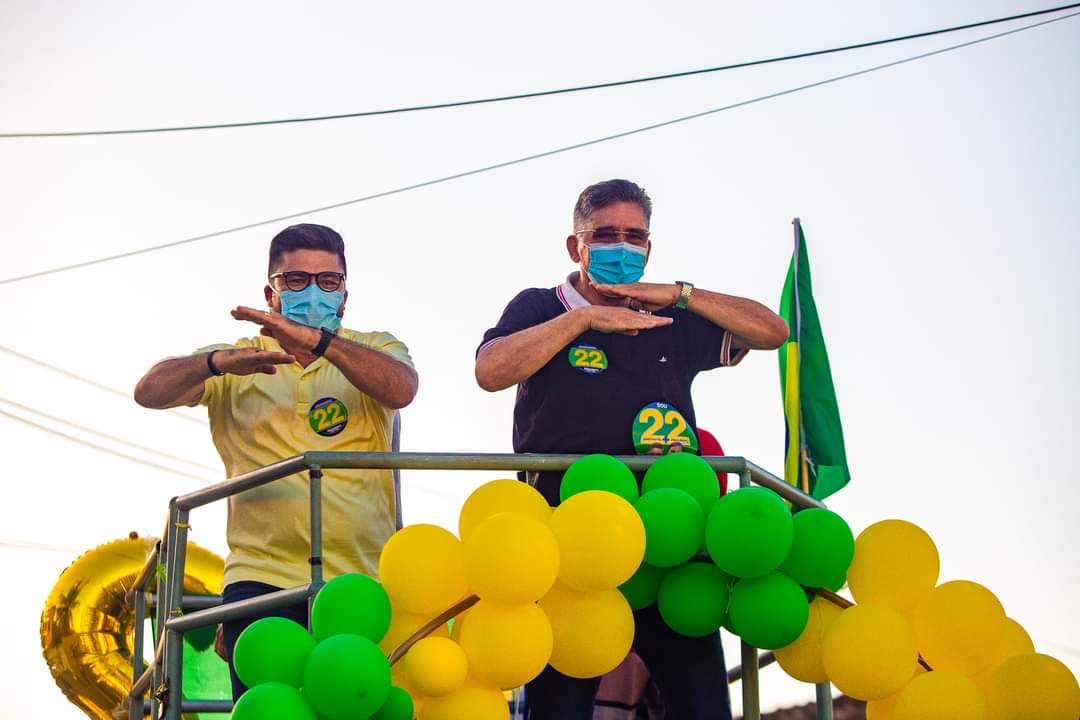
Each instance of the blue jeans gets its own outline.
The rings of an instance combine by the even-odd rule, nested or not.
[[[667,720],[732,720],[724,659],[719,632],[700,638],[682,636],[670,629],[663,621],[655,605],[635,612],[635,650],[648,668],[659,689]],[[565,676],[549,666],[526,687],[526,719],[531,720],[592,720],[593,702],[599,683],[599,678],[581,680]]]
[[[238,637],[247,626],[264,617],[283,617],[294,621],[308,629],[308,603],[304,602],[261,612],[253,616],[227,622],[223,624],[223,637],[226,654],[229,660],[233,697],[234,703],[247,689],[237,676],[233,664],[233,653]],[[222,603],[227,604],[259,596],[282,589],[268,584],[252,581],[241,581],[225,586],[222,595]]]

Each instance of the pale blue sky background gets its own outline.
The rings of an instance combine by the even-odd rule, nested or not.
[[[611,177],[634,178],[653,195],[655,245],[646,280],[689,279],[702,287],[756,298],[776,308],[791,249],[791,217],[804,219],[817,298],[837,385],[854,483],[830,503],[857,531],[882,518],[901,517],[926,528],[942,552],[942,578],[986,583],[1045,651],[1080,671],[1075,508],[1079,505],[1076,407],[1080,401],[1076,218],[1080,188],[1080,17],[848,81],[512,168],[309,217],[345,234],[350,268],[347,326],[391,331],[408,344],[421,374],[420,396],[404,414],[405,450],[508,451],[512,391],[487,395],[472,382],[473,349],[509,299],[522,287],[555,285],[573,269],[562,247],[575,197],[586,184]],[[444,4],[270,3],[38,3],[3,0],[0,11],[0,132],[151,126],[337,113],[500,94],[650,75],[855,42],[1038,9],[1035,2],[645,3]],[[984,30],[796,63],[511,104],[314,124],[148,136],[0,141],[0,217],[3,221],[0,279],[174,240],[356,197],[728,104],[995,32]],[[276,226],[0,287],[0,344],[126,391],[157,358],[253,333],[227,315],[234,304],[261,304],[267,244]],[[0,510],[0,565],[9,587],[0,618],[0,688],[10,717],[79,718],[55,688],[38,650],[37,623],[48,589],[77,553],[132,531],[153,535],[163,523],[167,499],[198,484],[84,448],[0,416],[7,488]],[[0,398],[215,467],[217,460],[204,428],[72,381],[0,352]],[[779,472],[783,437],[775,355],[756,352],[737,368],[702,375],[694,386],[698,417],[730,451]],[[412,473],[405,474],[405,519],[454,526],[461,499],[494,474]],[[762,677],[766,708],[801,701],[814,693],[771,668]],[[194,541],[223,551],[222,511],[194,515]],[[0,410],[48,424],[40,418],[0,400]]]

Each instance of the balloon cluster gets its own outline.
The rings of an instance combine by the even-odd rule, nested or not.
[[[384,652],[377,643],[386,636],[391,626],[391,604],[388,595],[377,581],[360,573],[338,576],[323,586],[315,597],[311,613],[311,632],[289,619],[277,617],[262,618],[249,625],[239,636],[234,651],[233,664],[238,677],[249,688],[237,701],[231,717],[235,720],[350,720],[354,718],[369,718],[373,720],[411,720],[413,713],[412,701],[406,690],[391,685],[391,669]]]
[[[854,557],[846,578],[857,604],[843,610],[819,597],[812,602],[805,630],[793,644],[776,651],[777,660],[788,674],[807,683],[830,681],[849,696],[868,701],[868,720],[1075,720],[1080,714],[1080,688],[1068,668],[1052,657],[1036,653],[1030,637],[1018,623],[1007,617],[999,600],[985,587],[970,581],[953,581],[938,585],[939,554],[931,538],[917,526],[901,520],[886,520],[867,527],[856,539]]]
[[[463,505],[459,519],[459,538],[439,527],[424,524],[405,527],[390,538],[380,557],[380,576],[393,607],[393,621],[382,645],[389,651],[432,618],[474,595],[479,599],[453,619],[452,633],[422,638],[404,654],[400,672],[395,665],[394,682],[409,693],[422,720],[443,720],[466,717],[476,720],[497,720],[509,716],[503,690],[515,688],[535,678],[549,664],[566,675],[583,678],[601,675],[616,667],[629,652],[635,630],[631,609],[617,588],[639,567],[645,548],[645,531],[632,505],[612,492],[595,489],[579,491],[553,511],[537,490],[516,480],[494,480],[475,490]]]
[[[784,500],[765,488],[743,488],[720,497],[715,473],[702,458],[686,453],[667,455],[653,464],[643,477],[641,497],[634,500],[646,530],[645,562],[621,589],[635,611],[656,603],[661,617],[675,631],[688,636],[705,636],[724,626],[756,647],[770,649],[786,646],[802,634],[808,618],[808,600],[802,586],[840,588],[853,553],[854,539],[846,523],[836,514],[823,509],[807,509],[793,516]],[[637,493],[628,470],[629,482],[624,491]],[[703,548],[709,557],[700,560]]]

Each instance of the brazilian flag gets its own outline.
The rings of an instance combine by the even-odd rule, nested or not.
[[[800,221],[797,217],[793,222],[795,246],[781,299],[780,314],[789,325],[790,333],[788,341],[779,351],[781,387],[786,421],[785,481],[822,500],[844,487],[850,480],[839,413],[824,340],[812,292],[810,270],[804,237]]]

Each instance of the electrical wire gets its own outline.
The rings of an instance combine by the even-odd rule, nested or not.
[[[0,351],[9,354],[26,362],[77,381],[114,395],[128,400],[132,397],[131,393],[103,384],[92,379],[48,363],[0,344]],[[170,409],[170,415],[201,426],[205,426],[205,423],[176,409]]]
[[[785,55],[718,66],[629,79],[517,94],[349,113],[267,120],[149,128],[44,132],[0,133],[0,138],[48,138],[143,134],[238,128],[325,121],[378,116],[489,104],[597,90],[659,81],[811,58],[919,39],[1043,15],[1080,7],[1080,2],[999,18],[825,49]]]
[[[0,403],[4,403],[21,411],[35,414],[53,423],[64,425],[82,432],[96,436],[114,443],[120,444],[145,453],[158,456],[164,459],[185,464],[215,473],[221,472],[223,468],[208,465],[123,439],[49,414],[1,396]]]
[[[218,481],[152,462],[108,448],[45,426],[15,414],[0,409],[0,414],[16,421],[30,426],[43,432],[57,436],[74,443],[95,449],[101,452],[161,471],[193,480],[205,485]]]
[[[639,134],[808,90],[968,47],[1074,17],[1080,13],[1073,13],[958,44],[870,67],[704,111],[553,149],[368,195],[191,237],[158,245],[17,276],[0,280],[0,286],[176,247],[246,230],[256,228],[449,182]]]

